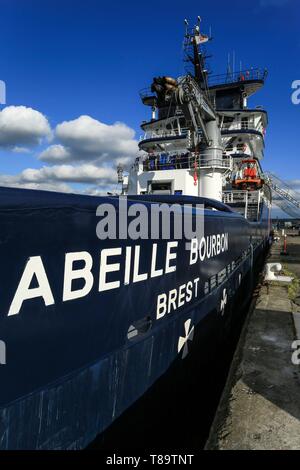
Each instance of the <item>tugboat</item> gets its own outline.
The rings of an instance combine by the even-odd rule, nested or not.
[[[128,174],[119,166],[117,174],[122,187],[120,196],[95,197],[7,188],[0,188],[0,260],[0,333],[2,352],[0,401],[0,449],[77,449],[86,447],[97,436],[105,444],[120,449],[132,434],[144,436],[151,417],[157,420],[156,431],[165,429],[163,414],[168,415],[171,400],[177,408],[176,431],[184,427],[179,397],[190,405],[196,400],[200,421],[208,402],[204,392],[212,390],[221,370],[214,366],[240,317],[241,310],[248,305],[259,266],[269,246],[271,193],[264,177],[260,162],[263,157],[267,112],[259,107],[248,107],[248,99],[264,85],[266,71],[252,69],[213,77],[207,72],[204,45],[211,39],[201,31],[200,18],[191,30],[187,22],[184,41],[186,57],[194,69],[181,77],[154,77],[151,88],[141,91],[142,102],[151,109],[151,118],[141,124],[144,134],[139,143],[140,151]],[[194,223],[201,217],[203,233],[194,237],[177,237],[174,228],[177,215],[189,217]],[[116,238],[99,235],[99,220],[110,207],[114,208],[118,218]],[[155,208],[162,222],[169,216],[171,233],[164,236],[159,226],[155,237],[144,236],[145,225],[155,229],[151,215]],[[140,237],[127,237],[133,217],[139,211],[148,214],[139,225]]]

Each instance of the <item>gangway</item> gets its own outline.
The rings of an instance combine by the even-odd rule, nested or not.
[[[283,180],[273,173],[269,172],[265,172],[266,181],[272,189],[273,195],[273,200],[276,205],[285,212],[292,217],[300,217],[300,193],[296,191],[292,188]]]

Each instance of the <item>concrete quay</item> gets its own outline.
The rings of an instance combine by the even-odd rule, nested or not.
[[[280,262],[284,268],[284,273],[294,277],[293,282],[289,284],[275,281],[261,283],[245,323],[232,363],[230,371],[205,448],[209,450],[215,449],[224,450],[271,450],[275,449],[300,450],[300,343],[295,343],[296,339],[300,340],[300,291],[299,287],[300,269],[300,236],[292,231],[287,237],[287,256],[281,255],[283,239],[273,244],[266,262]]]

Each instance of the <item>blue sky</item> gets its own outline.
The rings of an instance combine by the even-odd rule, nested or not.
[[[78,166],[82,165],[77,154],[82,149],[72,133],[77,130],[84,132],[91,125],[96,133],[98,121],[106,126],[100,132],[110,131],[112,143],[121,135],[122,142],[110,155],[107,141],[101,164],[107,170],[104,176],[99,172],[97,184],[108,185],[111,177],[109,170],[111,160],[122,156],[127,161],[140,133],[139,122],[149,117],[149,109],[144,107],[139,100],[138,90],[149,85],[153,76],[165,74],[175,76],[182,74],[184,66],[182,60],[183,19],[187,17],[191,22],[200,14],[202,18],[202,27],[204,31],[212,27],[213,42],[208,45],[213,58],[208,62],[213,73],[226,72],[227,53],[235,51],[237,68],[241,59],[244,68],[251,66],[267,67],[269,74],[265,88],[250,100],[253,105],[263,105],[269,112],[269,127],[267,132],[264,168],[272,170],[288,180],[300,180],[299,149],[300,130],[299,125],[300,107],[291,103],[291,83],[300,78],[300,0],[253,0],[249,2],[230,0],[190,1],[185,4],[181,1],[163,2],[154,0],[150,2],[124,1],[104,2],[93,0],[25,0],[0,0],[0,78],[6,82],[7,92],[6,106],[24,106],[39,111],[53,131],[51,136],[45,122],[40,122],[40,134],[24,140],[19,128],[18,140],[0,140],[0,173],[9,181],[9,175],[15,175],[15,181],[30,181],[31,176],[39,183],[51,182],[86,188],[88,184],[96,184],[94,180],[87,175],[82,186]],[[56,154],[41,160],[39,156],[44,150],[53,145],[72,146],[72,157],[60,147],[55,148]],[[86,148],[87,164],[98,165],[93,149]],[[48,167],[43,172],[27,173],[27,180],[18,176],[26,169],[38,169]],[[71,166],[77,167],[75,177],[64,176]],[[10,116],[3,116],[10,123],[19,110],[14,109]],[[91,120],[76,121],[82,115],[89,116]],[[56,132],[54,127],[66,121],[65,125]],[[57,171],[58,165],[67,165],[64,171]],[[123,122],[124,126],[113,126],[116,121]],[[94,168],[85,167],[86,175]]]

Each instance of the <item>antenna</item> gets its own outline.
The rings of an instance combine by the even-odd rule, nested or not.
[[[122,165],[120,163],[117,167],[117,173],[118,179],[118,183],[123,183],[124,180],[123,175],[124,170]]]
[[[204,51],[200,49],[204,43],[209,42],[209,37],[205,34],[201,34],[200,29],[201,18],[198,14],[197,19],[193,27],[194,28],[189,29],[189,23],[187,19],[183,20],[186,28],[185,39],[183,45],[185,53],[185,61],[193,63],[194,73],[194,77],[199,84],[202,89],[207,89],[207,77],[208,71],[205,67],[205,60],[207,56]]]
[[[231,79],[230,78],[232,74],[231,69],[231,57],[230,53],[228,53],[227,62],[227,79]]]
[[[199,16],[197,16],[197,21],[198,23],[195,27],[195,33],[199,35],[200,37],[200,27],[201,17]]]
[[[186,36],[188,33],[188,29],[189,23],[187,19],[184,19],[184,23],[186,27]]]
[[[233,68],[232,73],[234,79],[235,67],[235,51],[233,51]]]

